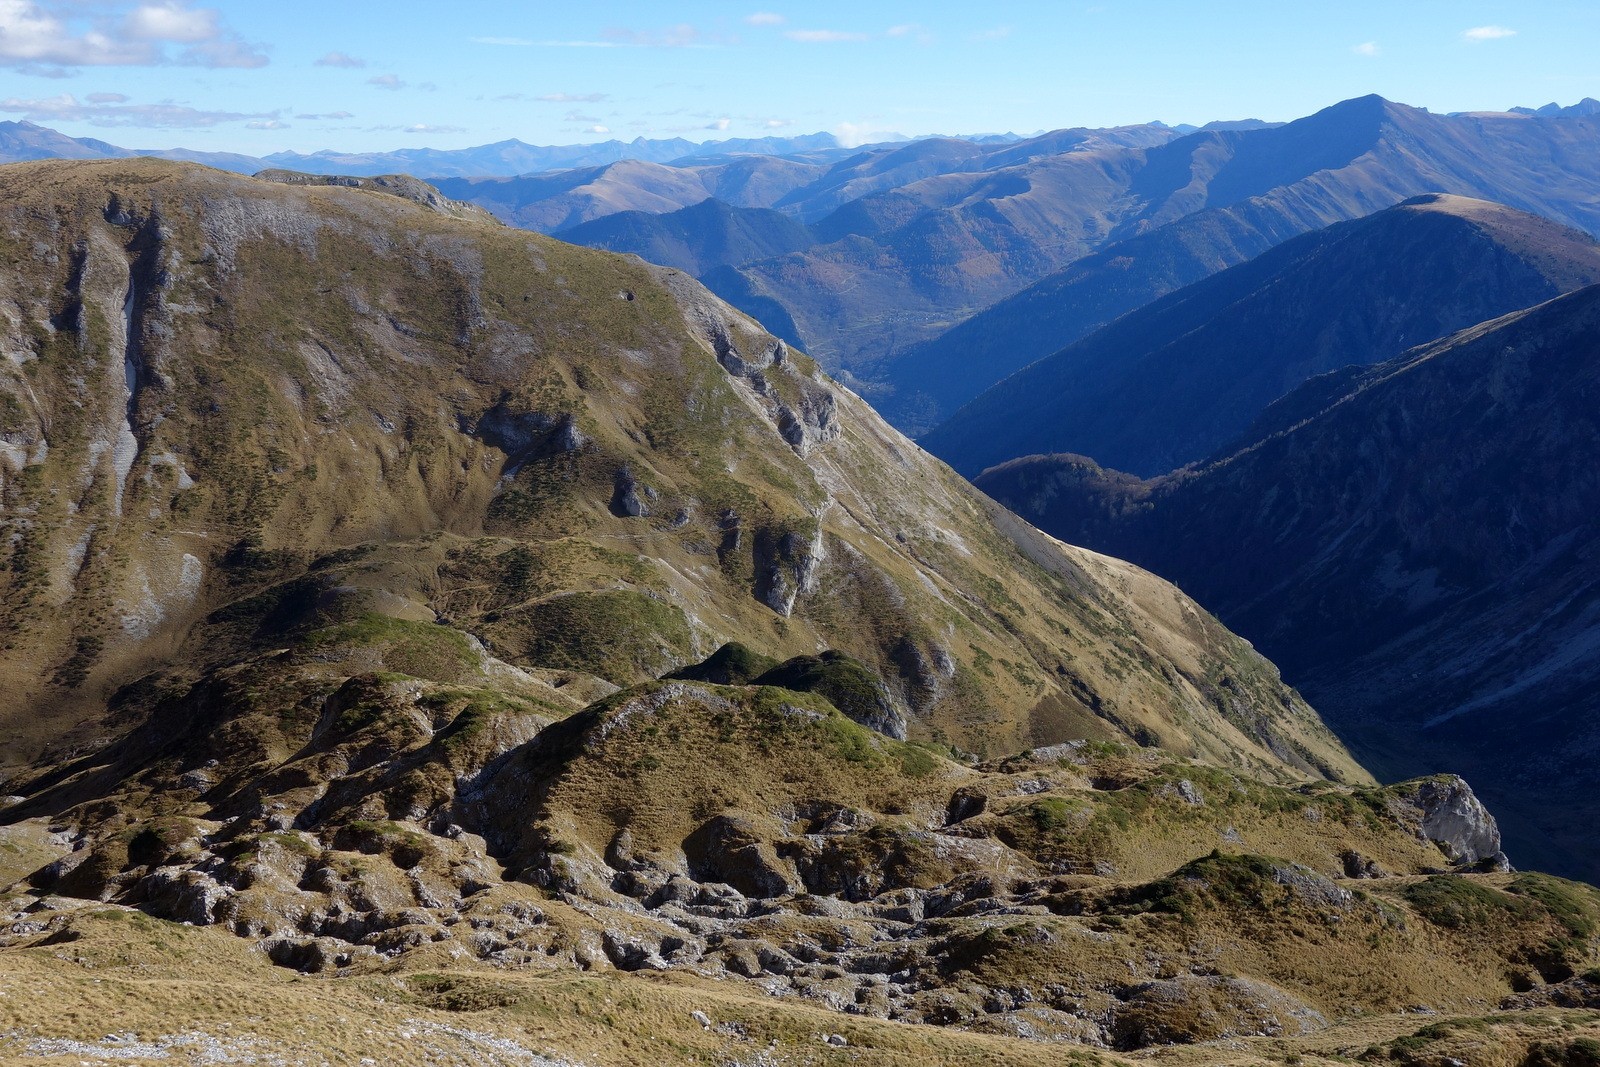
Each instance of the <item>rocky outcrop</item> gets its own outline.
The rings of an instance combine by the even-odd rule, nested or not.
[[[1454,774],[1424,779],[1399,787],[1395,801],[1406,815],[1415,821],[1419,835],[1437,845],[1450,864],[1465,866],[1484,864],[1499,870],[1510,870],[1510,865],[1501,849],[1501,837],[1497,822],[1476,796],[1466,781]]]
[[[822,523],[817,521],[809,535],[804,530],[788,529],[779,530],[761,529],[756,535],[753,546],[756,597],[775,612],[786,617],[792,613],[800,596],[816,593],[819,569],[825,555]]]
[[[648,517],[651,512],[646,499],[653,495],[653,491],[638,480],[629,466],[624,465],[614,474],[611,504],[612,513],[620,517]]]
[[[459,219],[498,224],[493,214],[478,205],[449,199],[428,183],[406,174],[363,176],[314,174],[277,168],[258,171],[254,176],[260,180],[299,186],[332,186],[359,189],[391,195],[419,204],[439,214]]]
[[[1119,1048],[1136,1048],[1179,1041],[1202,1041],[1251,1036],[1299,1036],[1327,1027],[1327,1019],[1306,1003],[1264,983],[1244,979],[1212,976],[1187,976],[1151,982],[1134,988],[1113,1014],[1112,1032]]]
[[[589,439],[578,429],[576,417],[572,412],[517,411],[503,402],[485,412],[475,420],[461,420],[461,431],[481,440],[506,454],[505,474],[512,477],[524,463],[544,456],[576,452],[590,444]]]
[[[785,342],[779,339],[752,338],[761,347],[755,356],[747,356],[735,344],[732,309],[703,293],[685,304],[685,318],[710,348],[725,371],[749,390],[752,397],[786,442],[802,457],[809,456],[816,448],[839,437],[842,431],[834,383],[826,379],[808,358],[802,367]],[[663,271],[669,285],[681,284],[682,275],[674,271]]]

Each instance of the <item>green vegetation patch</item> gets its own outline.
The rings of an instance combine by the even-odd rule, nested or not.
[[[583,671],[623,684],[657,676],[689,657],[693,642],[688,622],[680,608],[631,589],[564,594],[503,615],[499,621],[500,639],[515,648],[520,659],[536,666]]]
[[[1540,1041],[1532,1046],[1527,1057],[1523,1062],[1523,1067],[1600,1067],[1600,1041],[1589,1037],[1579,1037],[1569,1042],[1557,1041]]]
[[[451,628],[432,623],[408,621],[370,612],[350,622],[315,631],[305,639],[304,646],[308,651],[329,653],[343,648],[371,648],[380,650],[382,663],[392,671],[415,677],[444,682],[456,681],[476,669],[478,659],[467,636]]]
[[[828,650],[817,656],[794,657],[757,677],[754,684],[779,687],[799,692],[814,692],[827,698],[837,709],[856,722],[885,722],[896,715],[881,679],[857,660],[837,650]]]
[[[1436,875],[1404,887],[1402,893],[1407,902],[1421,915],[1434,925],[1454,929],[1476,927],[1529,918],[1534,909],[1525,901],[1464,876],[1452,875]]]
[[[1578,883],[1539,873],[1519,874],[1507,887],[1507,893],[1538,903],[1558,923],[1564,927],[1573,941],[1585,942],[1593,938],[1600,929],[1600,902],[1594,889]]]

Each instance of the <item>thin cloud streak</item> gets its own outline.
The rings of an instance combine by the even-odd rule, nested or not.
[[[784,36],[790,40],[800,43],[830,43],[863,42],[869,40],[869,35],[864,33],[819,29],[814,30],[790,30],[784,32]]]
[[[249,113],[199,109],[166,101],[156,104],[129,104],[124,96],[119,100],[108,99],[122,94],[93,94],[101,99],[87,98],[81,101],[72,94],[65,93],[53,97],[29,99],[12,97],[0,101],[0,113],[17,114],[32,121],[51,123],[79,121],[102,127],[131,127],[204,129],[226,124],[279,120],[279,112]]]

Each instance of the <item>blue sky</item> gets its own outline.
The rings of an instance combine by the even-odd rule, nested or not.
[[[1107,0],[1091,3],[783,2],[547,2],[308,0],[0,0],[0,118],[20,118],[133,147],[184,147],[263,154],[280,149],[462,147],[513,137],[540,144],[677,136],[693,140],[829,131],[856,142],[884,134],[969,133],[1254,117],[1283,121],[1370,91],[1432,110],[1492,110],[1600,95],[1600,2],[1395,0],[1308,4],[1281,0]]]

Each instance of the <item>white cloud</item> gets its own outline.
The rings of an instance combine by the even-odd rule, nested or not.
[[[851,148],[876,141],[881,135],[889,132],[884,128],[871,122],[857,123],[844,122],[837,125],[834,129],[835,135],[842,147]]]
[[[297,114],[293,117],[298,120],[316,121],[325,120],[344,120],[354,117],[352,113],[342,110],[326,113],[311,113]]]
[[[339,51],[330,51],[315,61],[314,66],[353,69],[366,67],[366,61]]]
[[[915,23],[890,26],[885,32],[888,37],[897,39],[901,38],[914,37],[918,43],[927,44],[933,41],[933,33],[925,27]]]
[[[472,43],[497,46],[520,47],[528,47],[542,43],[531,39],[516,37],[494,36],[475,36],[468,39]]]
[[[779,119],[766,119],[762,124],[766,129],[774,129],[786,127],[792,125],[791,120]]]
[[[707,130],[718,131],[725,131],[731,126],[731,120],[727,118],[718,118],[707,124],[703,128]]]
[[[1516,31],[1503,26],[1495,25],[1488,25],[1473,28],[1463,31],[1462,36],[1467,41],[1476,42],[1506,38],[1516,35]]]
[[[1375,57],[1379,55],[1381,50],[1378,44],[1373,41],[1369,41],[1353,46],[1351,50],[1356,54],[1367,57]]]
[[[465,132],[463,127],[448,125],[414,124],[404,128],[403,132],[411,134],[447,133]]]
[[[246,129],[257,130],[278,130],[290,128],[288,124],[276,119],[271,119],[267,120],[256,120],[245,123]]]
[[[595,124],[600,122],[600,117],[584,114],[576,110],[571,110],[564,115],[564,120],[570,122],[574,122]]]
[[[582,132],[590,134],[608,134],[611,132],[609,128],[603,125],[596,124],[585,128]]]
[[[787,20],[783,15],[771,12],[756,12],[744,18],[746,24],[753,26],[774,26],[784,24]]]
[[[267,65],[268,59],[259,49],[231,36],[199,43],[181,53],[178,58],[179,64],[217,68],[255,68]]]
[[[218,12],[213,9],[189,9],[174,0],[165,2],[141,5],[126,18],[124,25],[128,36],[142,40],[193,43],[212,40],[220,35]]]
[[[793,41],[804,43],[819,43],[860,42],[868,40],[868,35],[864,33],[830,30],[793,30],[785,31],[784,36]]]
[[[180,0],[141,3],[119,19],[106,12],[104,5],[71,0],[0,0],[0,63],[30,74],[54,76],[63,68],[86,66],[150,66],[176,64],[215,67],[259,67],[269,62],[263,52],[224,27],[216,9],[191,7]],[[168,51],[168,45],[184,46],[174,53]]]
[[[367,80],[367,84],[383,89],[393,91],[404,88],[408,84],[396,75],[391,73],[372,77]]]
[[[601,102],[609,99],[609,94],[603,93],[594,93],[574,94],[562,92],[541,95],[531,98],[537,101],[555,103],[592,103]],[[508,98],[515,98],[522,99],[521,94],[511,94]]]
[[[202,110],[168,101],[152,104],[130,104],[122,94],[98,93],[81,100],[66,93],[47,98],[25,99],[13,97],[0,100],[0,113],[20,114],[23,118],[46,123],[80,121],[103,127],[208,128],[230,123],[277,120],[277,112],[249,113]]]

